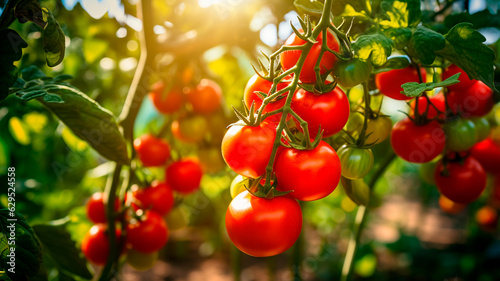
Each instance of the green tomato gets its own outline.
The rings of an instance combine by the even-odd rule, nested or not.
[[[359,179],[367,175],[373,167],[374,162],[374,158],[371,149],[367,148],[361,148],[352,146],[346,144],[339,148],[337,152],[341,163],[341,173],[343,177],[350,179]]]
[[[337,83],[343,87],[350,88],[362,83],[362,82],[367,81],[370,75],[372,70],[372,66],[370,62],[364,61],[357,58],[353,58],[348,61],[340,61],[335,64],[334,70],[334,74],[336,78]]]
[[[238,194],[246,190],[245,186],[250,187],[250,179],[246,177],[240,176],[242,175],[237,175],[233,180],[231,184],[230,189],[231,198],[235,198]]]
[[[374,119],[368,119],[366,135],[370,134],[366,141],[367,144],[374,143],[379,143],[383,141],[389,137],[391,133],[392,127],[392,122],[390,118],[384,116],[380,116]]]
[[[479,118],[472,118],[470,119],[474,124],[476,128],[477,134],[477,138],[476,143],[481,141],[485,139],[489,136],[491,130],[491,126],[490,123],[487,118],[481,117],[477,117]]]
[[[465,151],[471,148],[476,142],[478,135],[475,124],[471,120],[460,118],[449,123],[445,124],[444,128],[443,128],[446,135],[446,145],[448,149],[458,152]]]
[[[159,252],[155,252],[147,254],[130,249],[127,253],[127,257],[126,262],[132,267],[136,270],[140,271],[144,271],[149,269],[153,267],[154,263],[158,260]],[[146,236],[145,239],[147,239]]]

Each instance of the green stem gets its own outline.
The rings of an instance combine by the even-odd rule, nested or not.
[[[233,245],[231,245],[231,262],[234,280],[235,281],[240,281],[241,279],[241,257],[242,255],[240,251]]]

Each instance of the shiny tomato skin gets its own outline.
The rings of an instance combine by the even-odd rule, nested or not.
[[[394,125],[391,135],[391,144],[396,154],[400,157],[409,162],[416,163],[425,163],[430,161],[443,152],[445,147],[446,139],[445,133],[438,122],[432,121],[424,125],[417,126],[411,119],[405,118]]]
[[[335,64],[334,70],[334,74],[336,78],[337,83],[343,87],[350,88],[360,84],[365,81],[367,81],[370,75],[372,70],[372,66],[370,61],[365,61],[357,58],[353,58],[348,61],[340,61]]]
[[[166,224],[160,215],[152,211],[146,211],[143,217],[143,220],[132,220],[127,226],[127,244],[134,250],[144,253],[152,253],[161,249],[166,243],[169,236],[169,232]]]
[[[427,109],[427,116],[429,119],[440,118],[444,118],[444,114],[446,110],[444,95],[440,93],[436,95],[429,98],[431,104],[429,104],[427,98],[423,97],[418,97],[418,114],[423,115]],[[415,101],[412,101],[411,106],[413,113],[415,106]],[[440,112],[439,114],[436,108],[437,108]]]
[[[137,153],[138,157],[141,161],[145,167],[161,166],[165,164],[170,157],[170,148],[169,144],[165,141],[161,139],[157,138],[150,134],[146,134],[134,140],[134,147]]]
[[[411,98],[399,93],[404,90],[402,89],[401,85],[410,82],[420,82],[418,74],[417,69],[411,66],[407,67],[402,69],[394,69],[386,72],[378,73],[375,77],[375,82],[377,87],[383,95],[392,98],[396,100],[410,100]],[[424,68],[420,68],[420,72],[424,83],[426,81],[426,72]]]
[[[147,210],[151,210],[161,215],[166,215],[172,208],[174,204],[174,197],[172,189],[168,184],[164,182],[154,181],[151,185],[145,188],[136,188],[132,193],[134,199],[131,205],[136,210],[140,209]]]
[[[472,86],[477,80],[471,79],[469,79],[468,75],[462,69],[457,66],[453,64],[452,64],[444,70],[443,75],[443,80],[444,80],[460,72],[461,73],[458,79],[460,82],[456,84],[447,87],[449,91],[462,90],[466,89]]]
[[[94,223],[107,223],[105,207],[103,199],[103,194],[100,192],[95,192],[87,202],[86,207],[87,218]],[[114,210],[115,212],[119,210],[119,199],[115,197]]]
[[[272,149],[276,136],[276,130],[273,124],[264,122],[257,126],[250,126],[242,124],[233,125],[226,133],[222,142],[222,155],[227,165],[235,172],[243,176],[253,178],[257,178],[265,173],[265,169],[270,159]]]
[[[297,91],[293,97],[291,105],[291,109],[297,113],[301,118],[308,122],[309,136],[314,139],[318,132],[320,126],[323,131],[323,138],[331,136],[342,130],[349,118],[350,108],[349,101],[346,95],[339,87],[335,87],[332,91],[322,94],[318,94],[301,89]]]
[[[458,152],[469,150],[473,146],[474,146],[478,138],[476,127],[474,122],[468,119],[459,118],[451,122],[447,123],[443,126],[444,131],[446,135],[446,145],[447,149]]]
[[[298,200],[307,201],[311,201],[320,199],[328,195],[335,190],[340,180],[341,172],[341,166],[339,158],[334,149],[324,141],[320,141],[319,145],[315,148],[311,150],[299,150],[291,148],[285,148],[276,159],[274,164],[276,177],[281,191],[294,191],[289,194]]]
[[[323,36],[322,32],[317,38],[317,43],[314,44],[310,50],[306,58],[299,76],[299,79],[304,83],[316,83],[316,73],[315,75],[314,67],[319,57]],[[302,52],[301,50],[289,50],[280,54],[280,59],[283,70],[287,70],[295,66]],[[332,69],[337,59],[333,53],[325,52],[320,63],[320,73],[323,74]],[[283,46],[297,46],[305,44],[306,42],[298,37],[293,32],[285,42]],[[327,33],[327,44],[330,49],[339,52],[339,44],[336,38],[329,30]],[[302,28],[298,30],[302,33]]]
[[[222,90],[218,84],[214,81],[209,79],[202,79],[199,83],[195,88],[191,89],[187,92],[187,98],[189,102],[193,108],[193,112],[201,114],[208,114],[212,113],[221,107],[222,95]]]
[[[93,225],[89,231],[87,232],[82,241],[81,249],[85,257],[92,263],[99,266],[106,264],[109,254],[109,241],[107,235],[107,225],[102,223],[98,223],[100,224]],[[120,229],[116,228],[116,235],[117,239],[120,237],[121,233]]]
[[[262,100],[260,96],[255,92],[263,92],[268,95],[272,87],[272,82],[262,78],[258,74],[254,74],[248,81],[244,90],[244,103],[249,109],[254,101],[254,105],[255,109],[259,109],[262,104]],[[278,83],[276,91],[278,91],[288,86],[289,83],[281,82]]]
[[[490,136],[484,140],[474,145],[471,150],[471,155],[480,162],[484,169],[488,172],[494,174],[500,173],[500,145],[493,141],[493,140]]]
[[[302,214],[300,206],[296,200],[288,196],[281,196],[268,199],[256,197],[245,190],[236,196],[229,205],[226,214],[225,221],[226,229],[230,239],[239,250],[249,255],[257,257],[262,257],[273,256],[282,253],[291,247],[299,237],[302,226]]]
[[[338,149],[337,152],[342,167],[341,172],[342,176],[346,178],[354,180],[362,178],[370,172],[373,167],[374,163],[374,157],[372,152],[370,148],[362,148],[348,145],[344,145]]]
[[[463,160],[463,165],[459,162],[448,162],[446,167],[447,172],[444,171],[444,166],[442,162],[438,163],[435,174],[436,185],[442,195],[457,203],[466,204],[473,202],[479,197],[486,187],[487,176],[485,171],[479,162],[474,157],[470,156]]]
[[[175,112],[179,110],[182,106],[184,102],[184,95],[182,91],[179,87],[174,87],[167,93],[165,93],[165,86],[164,82],[160,81],[152,85],[152,91],[148,95],[157,110],[161,113],[166,114],[170,114]]]
[[[463,117],[467,118],[472,117],[480,117],[485,115],[489,113],[492,109],[494,105],[493,92],[487,85],[480,81],[476,81],[471,87],[464,89],[460,89],[448,92],[448,102],[452,111],[456,113],[460,113]]]
[[[199,189],[201,181],[203,175],[203,171],[202,167],[197,158],[191,158],[185,158],[178,161],[172,163],[167,167],[166,172],[166,180],[169,186],[174,190],[182,194],[188,194],[194,192]]]

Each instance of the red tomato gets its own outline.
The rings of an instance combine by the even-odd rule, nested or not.
[[[430,161],[443,152],[446,140],[445,134],[439,123],[435,121],[432,121],[424,125],[417,126],[411,119],[405,118],[394,125],[391,135],[391,144],[396,154],[400,157],[409,162],[416,163],[425,163]]]
[[[477,80],[471,79],[469,79],[468,75],[462,69],[457,66],[453,64],[451,65],[443,71],[443,80],[444,80],[460,72],[461,73],[459,78],[458,79],[460,82],[456,84],[446,87],[451,91],[460,90],[464,90],[467,88],[471,87]]]
[[[243,191],[232,200],[227,210],[225,219],[226,229],[229,237],[236,247],[246,254],[257,257],[264,257],[277,255],[285,251],[291,247],[299,237],[302,226],[302,214],[300,206],[296,200],[288,196],[275,197],[272,199],[261,198],[254,196],[247,191]]]
[[[476,220],[480,227],[481,227],[486,230],[495,230],[498,224],[498,214],[496,210],[492,207],[488,206],[482,206],[476,213]]]
[[[89,199],[86,205],[86,210],[87,216],[89,220],[95,223],[107,223],[105,207],[103,200],[103,194],[100,192],[95,192]],[[120,206],[119,199],[115,198],[114,209],[115,212],[119,210],[119,204]]]
[[[164,114],[170,114],[179,110],[183,103],[184,99],[184,95],[182,92],[182,90],[176,87],[172,88],[168,93],[165,93],[165,84],[161,81],[155,83],[152,87],[152,91],[148,95],[151,100],[158,111]]]
[[[136,200],[132,202],[132,207],[136,210],[140,209],[153,211],[161,215],[166,215],[172,208],[174,204],[174,197],[172,189],[168,184],[164,182],[154,181],[151,185],[145,188],[136,188],[133,192],[133,198]]]
[[[486,173],[480,163],[474,157],[470,156],[463,160],[463,164],[453,161],[446,164],[446,171],[442,162],[438,163],[435,173],[436,186],[442,194],[451,200],[458,203],[467,204],[472,202],[478,198],[484,190],[486,186],[487,177]]]
[[[296,92],[292,99],[291,108],[294,111],[303,119],[308,123],[309,134],[310,138],[315,138],[320,126],[323,131],[324,129],[323,137],[325,138],[340,132],[347,122],[350,110],[349,100],[345,94],[339,87],[335,87],[332,91],[322,94],[318,94],[301,89]]]
[[[423,115],[427,109],[427,116],[429,119],[433,119],[439,116],[439,118],[444,118],[444,114],[446,111],[445,101],[443,93],[440,93],[435,96],[429,97],[430,103],[429,105],[428,102],[427,98],[423,97],[419,97],[418,100],[418,114]],[[415,101],[411,101],[411,106],[412,112],[414,111],[415,103]],[[435,109],[437,108],[441,113],[440,113]]]
[[[169,233],[167,226],[165,222],[160,215],[152,211],[146,211],[142,219],[143,220],[132,220],[127,226],[127,242],[132,249],[144,253],[151,253],[160,250],[166,243],[168,239]]]
[[[266,121],[257,126],[250,126],[242,124],[233,125],[226,133],[222,142],[222,154],[225,161],[229,167],[237,173],[245,177],[256,178],[264,174],[272,152],[272,148],[276,137],[276,130],[274,126]]]
[[[474,145],[471,150],[471,155],[480,162],[483,167],[487,172],[495,174],[500,172],[500,145],[496,143],[489,137],[488,138]]]
[[[96,224],[88,231],[82,240],[81,249],[87,260],[96,265],[100,266],[105,265],[109,255],[109,241],[107,235],[107,224]],[[116,231],[117,242],[120,237],[121,230],[117,228]]]
[[[255,103],[254,107],[257,109],[262,105],[262,100],[260,96],[255,92],[263,92],[267,94],[271,94],[269,92],[271,88],[273,83],[260,77],[258,74],[254,74],[247,83],[247,84],[244,90],[244,101],[247,108],[250,108],[252,103]],[[278,91],[288,86],[289,83],[281,82],[278,83],[276,91]]]
[[[411,66],[407,67],[402,69],[395,69],[382,73],[378,73],[375,77],[375,82],[377,87],[381,93],[388,97],[398,100],[410,100],[411,98],[399,93],[404,90],[402,89],[401,85],[410,82],[420,82],[418,74],[417,69]],[[420,72],[424,83],[426,81],[426,72],[424,68],[420,68]]]
[[[202,167],[199,162],[197,158],[185,158],[173,163],[168,166],[166,170],[166,178],[167,182],[171,187],[174,190],[183,194],[188,194],[194,192],[199,189],[200,184],[203,173]]]
[[[139,158],[145,167],[158,166],[164,165],[170,157],[170,148],[169,144],[165,141],[161,139],[155,137],[150,134],[146,134],[134,140],[134,147],[137,153]]]
[[[222,91],[219,85],[215,81],[207,79],[202,79],[198,85],[194,89],[190,89],[187,94],[187,98],[189,102],[192,106],[195,113],[205,114],[209,114],[214,112],[221,106],[222,96]]]
[[[317,38],[317,43],[314,44],[308,53],[299,76],[300,80],[304,83],[316,83],[316,75],[314,69],[315,64],[318,60],[321,49],[321,45],[323,40],[323,33],[321,33]],[[289,50],[280,54],[281,65],[284,70],[287,70],[295,66],[302,52],[301,50]],[[333,53],[325,52],[321,58],[320,67],[320,74],[323,74],[332,69],[337,58]],[[334,51],[339,51],[339,44],[335,36],[329,31],[327,31],[327,46]],[[285,41],[284,46],[297,46],[305,44],[307,42],[297,37],[295,33],[292,33],[290,37]],[[302,33],[302,28],[298,30]]]
[[[275,174],[281,191],[294,191],[289,194],[297,199],[307,201],[318,200],[330,194],[337,186],[339,182],[341,174],[341,164],[338,156],[334,149],[324,141],[320,141],[320,143],[315,149],[309,150],[299,150],[291,148],[285,148],[276,159],[275,164]]]
[[[448,102],[453,112],[460,112],[463,117],[467,118],[473,116],[483,116],[490,112],[494,105],[493,92],[487,85],[480,81],[476,81],[471,87],[465,89],[463,88],[456,90],[448,92]]]

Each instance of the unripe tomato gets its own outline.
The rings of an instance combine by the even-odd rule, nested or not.
[[[231,198],[235,198],[237,195],[246,190],[245,185],[248,189],[250,186],[250,182],[249,178],[244,177],[240,175],[237,175],[233,180],[231,184],[230,189]]]
[[[133,268],[138,271],[144,271],[149,269],[153,267],[159,256],[159,252],[148,253],[144,253],[130,249],[127,254],[126,262]]]
[[[166,179],[171,188],[176,191],[183,194],[188,194],[194,192],[199,189],[201,179],[203,175],[203,171],[198,159],[194,158],[184,158],[169,165],[166,170]]]
[[[140,159],[144,166],[148,167],[164,165],[170,157],[170,148],[169,144],[165,141],[161,139],[155,137],[150,134],[146,134],[134,140],[134,147],[137,153],[139,159]]]
[[[444,70],[443,75],[443,80],[444,80],[460,72],[461,73],[458,79],[460,82],[456,84],[446,87],[451,91],[460,90],[464,90],[472,86],[477,80],[471,79],[470,80],[467,74],[467,73],[457,66],[453,64],[452,64]]]
[[[96,224],[87,232],[82,241],[81,249],[86,258],[92,263],[99,266],[105,265],[109,255],[109,241],[107,235],[107,224]],[[121,233],[120,229],[116,228],[116,234],[117,242],[120,237]]]
[[[434,160],[429,162],[421,164],[419,168],[419,174],[422,180],[426,183],[431,185],[435,185],[435,178],[434,176],[436,168],[438,161]]]
[[[498,224],[498,215],[497,211],[493,208],[489,206],[482,206],[476,213],[476,217],[475,215],[476,220],[480,227],[486,230],[495,230]]]
[[[496,143],[489,137],[473,146],[471,150],[471,155],[480,162],[486,171],[493,174],[500,173],[500,167],[499,163],[500,155],[500,145]]]
[[[366,134],[368,137],[365,143],[373,143],[377,144],[380,143],[386,139],[391,135],[392,126],[392,122],[390,118],[385,116],[379,116],[373,119],[372,118],[368,119],[367,123],[367,127]]]
[[[202,141],[208,131],[208,125],[207,120],[203,116],[197,115],[182,117],[178,119],[173,121],[171,125],[171,130],[174,136],[178,139],[184,142],[192,143],[196,143]]]
[[[192,106],[195,113],[204,114],[208,114],[212,113],[217,110],[221,106],[222,96],[222,91],[219,85],[215,81],[207,79],[202,79],[199,83],[195,88],[189,90],[187,94],[187,98],[189,102]]]
[[[456,113],[459,112],[462,116],[467,118],[473,116],[479,117],[488,114],[494,106],[493,91],[487,85],[480,81],[476,81],[471,87],[467,88],[462,88],[448,92],[448,102],[452,111]]]
[[[339,148],[337,152],[341,165],[341,175],[346,178],[351,179],[357,179],[362,178],[368,174],[373,167],[374,162],[374,158],[371,149],[367,148],[361,148],[349,145],[346,144]]]
[[[441,195],[438,202],[443,212],[450,214],[456,214],[462,211],[468,205],[464,204],[458,203],[451,200],[442,195]]]
[[[459,119],[453,121],[444,125],[444,131],[446,135],[446,147],[450,150],[459,152],[468,150],[475,144],[478,138],[476,129],[474,124],[471,120],[459,118]]]
[[[168,184],[164,182],[154,181],[151,185],[145,188],[139,188],[138,189],[136,185],[132,193],[135,200],[132,203],[132,207],[136,210],[140,209],[153,211],[161,215],[167,214],[172,208],[174,204],[174,197],[172,189]]]
[[[146,211],[141,219],[138,220],[134,219],[127,225],[127,242],[132,249],[144,253],[152,253],[160,250],[166,243],[168,239],[169,233],[167,226],[165,222],[160,215],[152,211]]]
[[[314,69],[320,53],[323,39],[323,33],[319,33],[321,34],[316,38],[317,42],[312,47],[308,53],[300,73],[299,78],[303,83],[316,83],[316,75]],[[283,70],[288,70],[296,65],[302,52],[301,50],[289,50],[280,54],[280,59]],[[333,53],[327,51],[323,55],[319,66],[321,75],[332,69],[337,59]],[[295,33],[292,33],[289,38],[285,41],[284,46],[297,46],[305,44],[307,42],[297,37]],[[327,46],[334,51],[339,51],[339,44],[335,36],[329,31],[327,31]],[[304,31],[299,28],[299,32]]]
[[[302,226],[302,214],[300,206],[296,200],[288,196],[281,196],[270,199],[261,198],[254,196],[247,191],[243,191],[232,200],[227,209],[225,220],[226,229],[230,239],[239,250],[249,255],[257,257],[262,257],[273,256],[282,253],[291,247],[299,237]]]
[[[343,87],[350,88],[362,83],[362,82],[367,81],[370,75],[372,70],[372,66],[370,61],[364,61],[358,58],[353,58],[348,61],[338,61],[335,65],[334,70],[334,74],[336,78],[337,83]]]
[[[107,223],[105,207],[103,199],[103,193],[99,192],[95,192],[89,199],[86,205],[86,210],[87,216],[89,220],[95,223]],[[114,206],[114,210],[116,213],[119,209],[120,204],[118,198],[115,198]]]
[[[152,91],[148,95],[151,100],[158,111],[164,114],[170,114],[179,110],[184,102],[184,95],[181,89],[177,87],[173,87],[169,92],[165,92],[165,86],[164,82],[160,81],[155,83],[152,87]]]
[[[471,118],[470,120],[474,123],[476,130],[477,134],[477,138],[476,143],[485,140],[489,135],[491,130],[491,126],[490,123],[487,118],[483,117],[477,117],[475,118]]]
[[[382,73],[378,73],[375,77],[375,82],[377,87],[383,95],[398,100],[410,100],[411,98],[399,93],[404,90],[402,89],[401,85],[410,82],[420,82],[418,73],[416,68],[411,66],[401,69],[395,69]],[[424,83],[426,81],[426,72],[424,68],[420,68],[420,72]]]

